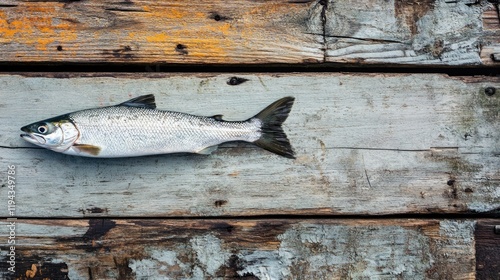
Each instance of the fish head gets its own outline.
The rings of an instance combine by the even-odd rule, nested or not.
[[[79,131],[73,122],[66,115],[33,123],[20,128],[24,133],[20,135],[24,140],[31,143],[54,151],[63,152],[70,148],[79,137]]]

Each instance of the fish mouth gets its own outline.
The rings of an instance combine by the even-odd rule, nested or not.
[[[19,136],[28,142],[34,144],[45,144],[45,139],[41,137],[37,137],[34,135],[26,133],[23,133]]]
[[[38,143],[38,142],[32,135],[25,133],[21,134],[20,133],[20,137],[27,141],[27,142],[34,143]]]

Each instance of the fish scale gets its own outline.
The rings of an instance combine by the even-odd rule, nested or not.
[[[153,95],[144,95],[113,106],[81,110],[31,124],[21,128],[25,133],[20,136],[31,143],[56,151],[72,155],[92,157],[126,157],[184,152],[210,154],[219,144],[232,141],[243,141],[252,143],[274,153],[290,158],[294,158],[294,153],[288,140],[281,126],[288,116],[294,101],[294,97],[285,97],[273,103],[252,118],[244,121],[224,121],[219,114],[212,117],[198,116],[177,112],[157,110]]]
[[[261,137],[259,122],[227,122],[205,117],[201,117],[180,113],[132,107],[119,106],[79,111],[68,115],[80,132],[84,130],[76,144],[91,144],[102,148],[100,155],[104,157],[129,156],[137,156],[137,150],[144,154],[153,154],[188,152],[195,153],[207,147],[213,146],[230,141],[242,141],[253,142]]]

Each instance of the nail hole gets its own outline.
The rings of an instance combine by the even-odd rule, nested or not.
[[[188,54],[188,51],[186,50],[187,48],[187,46],[182,44],[177,44],[175,50],[180,53],[184,55]]]
[[[220,13],[214,12],[210,12],[209,17],[209,18],[214,20],[217,21],[223,21],[228,20],[231,18],[218,14]]]
[[[57,51],[62,51],[63,49],[61,45],[58,45],[57,47]]]
[[[221,207],[225,205],[226,203],[227,205],[227,201],[225,200],[217,200],[217,202],[216,200],[214,204],[216,208],[217,207]]]
[[[493,87],[489,87],[485,88],[485,94],[488,96],[492,96],[496,93],[496,89]]]
[[[243,83],[247,81],[248,81],[248,79],[237,77],[233,76],[235,77],[231,77],[227,82],[228,85],[238,85]]]

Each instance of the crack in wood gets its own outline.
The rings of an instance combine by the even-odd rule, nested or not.
[[[344,147],[325,147],[325,149],[330,150],[330,149],[345,150],[364,150],[383,151],[387,151],[408,152],[426,152],[438,150],[458,150],[458,147],[431,147],[428,149],[407,149],[387,148],[379,148],[359,147],[348,147],[342,146]],[[471,154],[475,154],[477,153],[473,153]]]
[[[288,3],[295,4],[304,4],[309,3],[315,1],[313,0],[292,0],[288,1]]]
[[[46,148],[38,147],[14,147],[10,146],[0,145],[0,150],[1,148],[8,149],[44,149]]]
[[[366,38],[350,36],[333,35],[329,35],[323,34],[324,37],[325,35],[325,41],[327,37],[328,38],[348,39],[358,40],[363,41],[371,42],[384,43],[394,43],[406,45],[410,45],[410,43],[405,42],[396,40],[384,39]],[[323,35],[321,34],[313,33],[309,33],[307,34],[316,35]]]
[[[323,61],[321,62],[325,63],[327,60],[327,41],[326,32],[327,18],[326,14],[328,7],[328,0],[320,0],[318,3],[323,6],[321,10],[321,20],[322,30],[322,34],[318,34],[316,35],[321,35],[323,39],[323,43],[322,41],[323,46],[321,49],[323,53]]]
[[[497,3],[494,5],[495,7],[496,12],[499,23],[500,25],[500,2],[499,4],[497,0]]]
[[[149,12],[142,9],[133,8],[117,7],[111,7],[109,8],[108,8],[103,9],[107,11],[120,12],[136,12],[143,13],[147,13]]]

